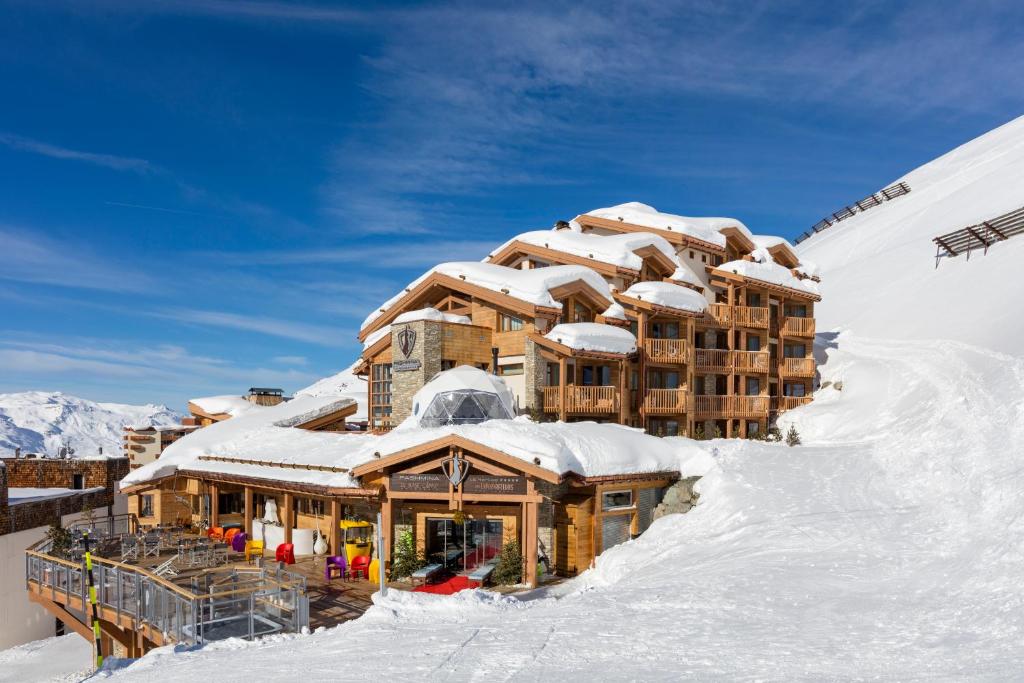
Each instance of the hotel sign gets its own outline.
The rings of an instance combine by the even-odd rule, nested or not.
[[[527,482],[525,476],[506,476],[468,475],[462,485],[463,493],[467,495],[525,495],[527,491]],[[450,484],[447,475],[437,473],[407,474],[398,473],[390,475],[390,490],[397,493],[445,493],[449,491]]]
[[[393,361],[392,368],[394,372],[402,372],[418,370],[421,368],[421,361],[418,359],[409,359],[405,360]]]

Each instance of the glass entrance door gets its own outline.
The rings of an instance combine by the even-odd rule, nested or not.
[[[457,524],[451,519],[427,518],[426,556],[429,562],[443,565],[452,572],[471,571],[479,565],[488,563],[497,557],[501,550],[503,533],[503,524],[501,520],[467,520],[462,524]]]

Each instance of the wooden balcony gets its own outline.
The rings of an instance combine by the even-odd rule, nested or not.
[[[749,373],[766,373],[769,371],[770,355],[768,351],[732,351],[735,371]]]
[[[805,358],[785,358],[781,359],[780,372],[783,377],[800,377],[809,378],[814,376],[815,372],[815,362],[813,357],[807,357]]]
[[[657,363],[664,363],[679,364],[688,362],[690,346],[686,340],[678,339],[644,339],[644,350],[648,360]]]
[[[800,397],[794,396],[782,396],[780,397],[773,397],[772,401],[774,410],[781,411],[789,410],[795,408],[808,404],[813,400],[810,396],[804,396]]]
[[[705,395],[701,396],[694,396],[694,408],[692,412],[697,419],[718,418],[763,418],[768,415],[770,404],[770,397],[765,395],[749,396]]]
[[[781,328],[781,333],[785,336],[810,337],[814,337],[816,332],[815,318],[787,317],[783,321]]]
[[[729,372],[732,366],[730,353],[728,350],[706,349],[697,349],[695,352],[695,366],[697,371],[710,372]]]
[[[675,389],[648,389],[645,394],[644,403],[644,411],[648,414],[681,414],[687,412],[687,388],[677,388]]]
[[[733,319],[738,327],[743,327],[761,329],[768,329],[769,323],[769,309],[766,307],[733,306]]]
[[[720,326],[730,326],[732,321],[732,311],[733,307],[727,304],[714,303],[709,305],[706,314],[706,318],[712,322]]]
[[[619,392],[615,386],[586,386],[570,385],[565,388],[566,394],[566,414],[613,414],[619,411]],[[553,413],[560,413],[559,386],[543,387],[543,406],[544,412]]]

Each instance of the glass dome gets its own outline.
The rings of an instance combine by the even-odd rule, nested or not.
[[[512,415],[497,394],[471,389],[457,389],[436,394],[423,411],[420,421],[421,427],[436,427],[445,425],[476,424],[492,419],[512,419]],[[417,413],[419,406],[415,406],[413,413]]]

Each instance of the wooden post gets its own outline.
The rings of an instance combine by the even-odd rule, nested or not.
[[[330,552],[331,556],[337,556],[341,554],[340,532],[341,506],[340,501],[333,497],[330,501],[330,531],[329,538]]]
[[[379,550],[379,555],[378,560],[384,565],[385,569],[390,569],[393,528],[393,502],[386,489],[384,493],[385,497],[381,504],[382,546]]]
[[[284,543],[292,543],[292,531],[294,524],[293,506],[294,502],[293,497],[291,493],[285,493],[284,498],[283,511],[281,518],[284,528]]]
[[[728,300],[733,309],[733,313],[730,317],[730,324],[727,332],[728,342],[727,347],[729,351],[729,371],[727,381],[727,395],[726,432],[724,436],[727,438],[732,438],[733,419],[729,411],[734,405],[732,398],[735,393],[735,340],[736,318],[735,310],[736,294],[734,285],[730,284],[728,287]]]
[[[628,424],[630,413],[628,379],[628,361],[624,358],[619,363],[619,383],[620,387],[619,412],[619,422],[624,425]]]
[[[219,527],[219,491],[217,483],[210,483],[209,487],[210,503],[210,519],[209,521],[210,527]]]
[[[687,328],[687,336],[688,352],[686,357],[687,369],[687,391],[688,397],[686,408],[686,415],[687,431],[686,435],[692,438],[694,435],[695,421],[693,415],[694,405],[694,401],[693,397],[696,396],[695,375],[695,321],[693,317],[689,317],[686,322]]]
[[[567,380],[567,364],[564,356],[559,358],[559,401],[558,412],[560,421],[566,422],[566,406],[567,392],[566,388]]]
[[[537,587],[538,583],[537,569],[538,559],[538,504],[532,501],[524,504],[523,509],[524,533],[525,542],[526,582],[532,587]]]
[[[640,418],[642,428],[646,431],[648,427],[646,411],[644,406],[647,388],[646,365],[646,350],[644,346],[647,336],[647,324],[648,324],[646,311],[640,310],[638,313],[638,340],[639,354],[637,395],[638,399],[638,411]]]
[[[253,493],[251,487],[245,485],[244,490],[244,529],[247,539],[252,539],[252,521],[254,516]]]

